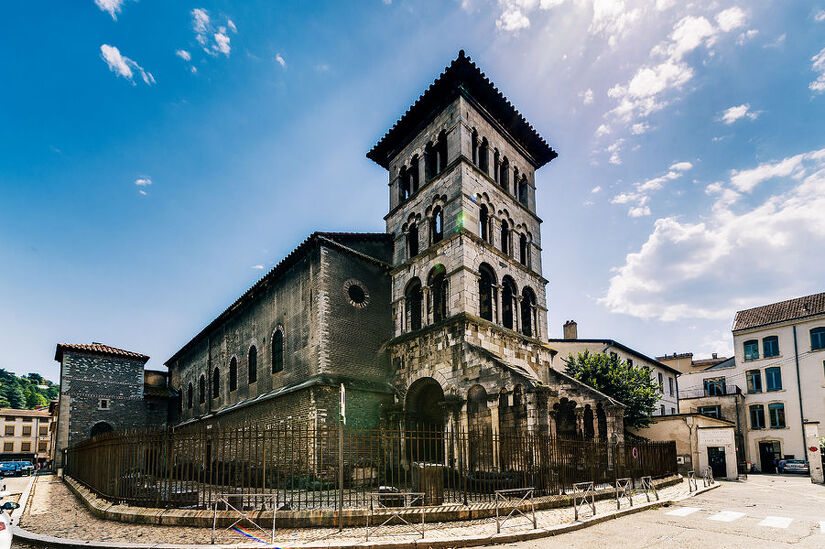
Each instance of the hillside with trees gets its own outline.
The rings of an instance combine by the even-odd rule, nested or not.
[[[59,385],[47,380],[37,373],[30,373],[21,377],[0,367],[0,408],[27,409],[33,409],[38,406],[48,405],[50,401],[57,398],[59,393]]]

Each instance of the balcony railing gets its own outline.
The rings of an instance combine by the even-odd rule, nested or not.
[[[706,388],[699,388],[683,390],[679,389],[679,398],[682,399],[720,396],[727,396],[741,394],[742,392],[741,388],[736,385],[727,385],[724,387],[715,386]]]

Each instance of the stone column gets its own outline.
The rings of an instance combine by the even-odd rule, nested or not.
[[[418,173],[419,189],[426,183],[426,155],[422,153],[419,157],[418,166]]]
[[[493,322],[498,323],[501,321],[499,319],[501,307],[501,286],[496,284],[491,284],[491,290],[494,294],[493,305],[494,308],[492,318],[493,318]]]
[[[423,307],[422,316],[422,327],[430,325],[432,323],[431,314],[432,307],[429,301],[431,297],[430,292],[430,286],[422,286],[422,309]]]
[[[498,394],[493,402],[488,401],[487,405],[490,412],[491,421],[492,447],[492,463],[493,467],[500,467],[500,449],[499,438],[500,434],[499,423],[499,405]]]
[[[521,333],[521,304],[522,298],[518,295],[513,295],[513,304],[514,326],[514,331]]]
[[[576,426],[576,432],[578,438],[583,438],[584,428],[584,408],[580,406],[575,408]]]

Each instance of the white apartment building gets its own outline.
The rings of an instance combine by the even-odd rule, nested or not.
[[[825,292],[737,312],[733,323],[734,359],[731,365],[723,365],[680,376],[680,396],[684,402],[696,402],[698,412],[713,415],[720,410],[724,418],[737,422],[744,438],[745,459],[764,472],[774,472],[774,458],[808,459],[808,449],[804,439],[804,421],[818,421],[825,426]],[[732,405],[738,398],[742,399],[739,405]]]
[[[611,339],[579,339],[577,332],[577,323],[571,320],[564,324],[564,338],[556,339],[549,339],[550,346],[558,352],[554,357],[552,363],[554,369],[564,372],[566,365],[566,361],[570,354],[575,356],[587,350],[591,353],[615,355],[621,360],[634,364],[643,364],[649,369],[653,380],[658,384],[661,395],[653,414],[654,416],[679,414],[678,379],[679,371],[659,361]]]

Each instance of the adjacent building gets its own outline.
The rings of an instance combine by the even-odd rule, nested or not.
[[[27,461],[43,465],[51,459],[51,430],[52,418],[47,407],[33,410],[9,409],[0,409],[0,418],[2,418],[2,430],[0,440],[0,447],[2,451],[0,455],[0,461]]]
[[[711,358],[694,360],[694,353],[672,353],[674,354],[656,357],[657,360],[685,374],[704,370],[711,367],[728,360],[728,357],[719,357],[717,353],[712,353]]]
[[[60,393],[57,406],[58,427],[55,436],[54,462],[57,467],[62,467],[62,450],[91,436],[111,431],[151,425],[162,425],[166,423],[170,395],[165,372],[144,369],[149,357],[142,354],[97,343],[87,344],[68,344],[62,343],[57,345],[55,358],[60,364]]]
[[[612,339],[578,339],[577,324],[574,320],[565,322],[563,329],[564,338],[554,339],[549,339],[549,343],[558,353],[553,362],[553,367],[563,372],[566,368],[567,360],[571,354],[575,356],[586,351],[599,354],[608,354],[616,357],[631,364],[640,364],[646,366],[650,372],[652,378],[659,388],[660,398],[652,415],[659,416],[676,414],[680,412],[678,381],[678,370]]]

